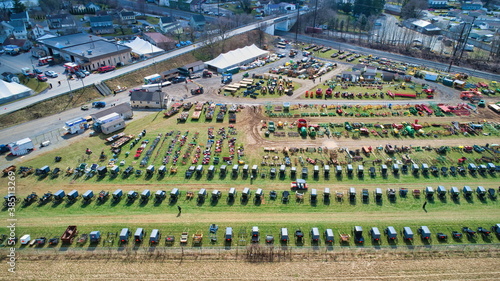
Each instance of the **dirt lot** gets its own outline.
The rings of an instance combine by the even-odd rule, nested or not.
[[[396,251],[385,249],[363,253],[349,249],[345,251],[335,251],[331,253],[306,251],[306,253],[275,255],[273,262],[257,261],[242,249],[237,257],[234,252],[230,253],[219,252],[211,255],[196,253],[171,254],[160,251],[149,253],[132,252],[122,253],[111,252],[95,253],[89,252],[61,254],[56,255],[48,253],[23,255],[18,261],[16,274],[11,276],[4,274],[2,280],[32,280],[79,279],[82,275],[89,279],[128,280],[148,280],[157,279],[180,280],[198,280],[202,279],[223,280],[320,280],[328,279],[341,280],[473,280],[496,279],[499,273],[500,262],[498,249],[476,249],[465,251],[440,251],[434,250]],[[3,273],[7,268],[6,263],[2,261],[0,269]]]

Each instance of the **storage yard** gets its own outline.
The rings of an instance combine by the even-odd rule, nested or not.
[[[312,88],[313,100],[298,81],[277,76],[246,78],[238,74],[248,84],[230,92],[223,83],[219,102],[208,102],[194,98],[172,102],[167,109],[128,123],[126,128],[113,134],[85,137],[70,146],[50,151],[6,169],[0,181],[4,185],[14,174],[16,179],[16,199],[5,197],[4,213],[8,213],[8,202],[17,201],[16,215],[20,222],[17,247],[34,259],[42,252],[59,260],[61,255],[51,249],[68,251],[92,264],[85,251],[104,256],[110,254],[102,250],[134,251],[139,256],[149,252],[164,259],[208,260],[213,259],[243,261],[295,261],[307,256],[307,264],[314,268],[313,261],[339,262],[346,266],[375,253],[409,260],[437,253],[460,260],[467,249],[482,258],[499,258],[492,250],[500,245],[499,187],[500,163],[500,117],[492,110],[469,103],[454,104],[430,103],[426,95],[415,96],[419,103],[389,104],[393,97],[368,94],[369,103],[309,103],[324,97],[330,87],[329,100],[334,99],[341,80],[325,80]],[[263,87],[281,88],[275,98],[268,94],[264,99],[300,97],[292,102],[282,99],[263,105],[233,102],[232,96],[264,98]],[[0,226],[1,244],[5,247],[9,241],[7,228]],[[391,266],[374,258],[390,275]],[[413,93],[424,91],[423,85],[415,83]],[[409,277],[427,278],[419,272]],[[432,279],[449,278],[443,275],[433,275]],[[376,84],[369,90],[381,91]],[[440,273],[435,267],[427,273]],[[317,89],[321,89],[322,96],[316,96]],[[222,101],[224,94],[232,100]],[[491,276],[481,271],[478,276]]]

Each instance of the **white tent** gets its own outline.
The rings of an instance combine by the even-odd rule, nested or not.
[[[239,48],[223,54],[221,54],[216,58],[212,60],[205,62],[209,67],[217,69],[218,72],[224,72],[228,69],[232,67],[248,63],[258,58],[263,56],[268,55],[268,51],[263,50],[252,44],[251,46],[247,46],[243,48]]]
[[[13,82],[9,82],[11,83],[1,80],[0,81],[0,104],[2,104],[21,98],[31,95],[32,91],[31,89],[23,85]]]
[[[155,53],[164,51],[163,49],[159,48],[144,40],[138,37],[136,37],[132,42],[128,43],[124,43],[124,45],[131,48],[133,53],[135,53],[139,55],[143,55]]]

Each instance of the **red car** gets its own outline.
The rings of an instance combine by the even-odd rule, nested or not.
[[[103,66],[98,68],[98,72],[102,73],[111,71],[115,70],[116,67],[111,65],[106,65],[108,66]]]
[[[46,82],[48,80],[46,76],[43,74],[39,74],[38,76],[37,74],[37,79],[42,82]]]

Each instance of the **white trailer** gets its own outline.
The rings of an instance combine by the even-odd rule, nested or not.
[[[12,143],[7,144],[11,153],[16,156],[24,155],[28,153],[30,151],[34,149],[33,141],[29,138],[25,138]]]
[[[86,119],[81,117],[79,118],[65,122],[65,126],[62,128],[65,130],[66,134],[77,134],[83,133],[87,128],[88,130],[88,124]]]

